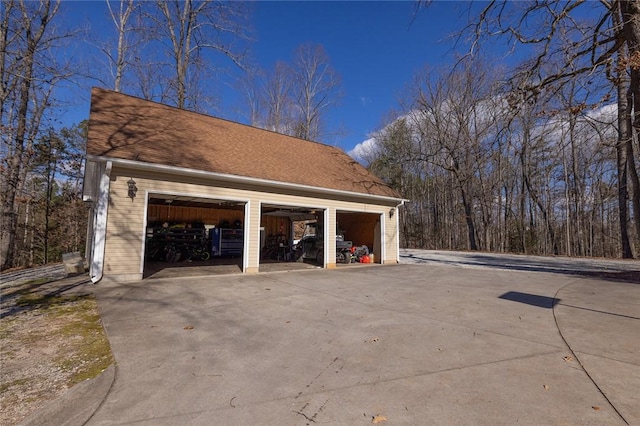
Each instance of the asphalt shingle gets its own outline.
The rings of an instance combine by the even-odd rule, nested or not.
[[[398,193],[339,148],[319,143],[296,138],[222,119],[180,109],[100,88],[93,88],[92,95],[87,154],[95,156],[114,158],[269,180],[401,199]]]

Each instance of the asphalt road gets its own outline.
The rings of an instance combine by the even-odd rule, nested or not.
[[[53,280],[57,280],[67,277],[63,263],[58,263],[45,266],[23,269],[16,271],[8,272],[0,274],[0,290],[25,283],[33,280],[45,278]]]
[[[558,273],[570,275],[599,276],[633,276],[630,272],[638,273],[637,279],[640,283],[640,260],[634,259],[629,260],[593,258],[557,257],[474,252],[444,251],[413,249],[400,249],[400,263],[434,265],[447,265],[465,268],[477,268],[507,270],[529,272],[543,272]]]

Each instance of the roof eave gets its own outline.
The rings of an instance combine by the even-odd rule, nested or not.
[[[115,165],[153,172],[161,172],[170,174],[210,179],[214,179],[229,182],[259,185],[274,188],[294,190],[302,190],[322,194],[327,194],[383,201],[399,204],[409,201],[400,197],[395,197],[349,191],[284,182],[250,177],[205,171],[193,169],[158,164],[101,156],[87,154],[86,158],[91,161],[100,162],[105,162],[110,161]]]

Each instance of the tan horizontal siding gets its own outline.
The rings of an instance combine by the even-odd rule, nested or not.
[[[132,201],[127,195],[128,189],[127,178],[121,177],[110,182],[110,199],[107,220],[107,236],[105,248],[105,274],[135,274],[140,272],[140,267],[144,225],[144,192],[140,192],[140,186],[136,198]]]
[[[256,196],[249,204],[250,211],[248,220],[249,228],[249,232],[245,239],[246,242],[249,246],[249,250],[248,255],[245,261],[246,265],[252,270],[258,272],[260,256],[259,250],[260,242],[260,230],[261,210],[259,200]],[[245,254],[247,249],[245,245]]]
[[[220,182],[203,182],[191,183],[161,180],[169,177],[114,167],[110,190],[110,198],[107,222],[107,240],[105,248],[105,274],[123,275],[140,273],[142,248],[145,232],[145,203],[147,194],[164,193],[249,202],[252,214],[243,220],[248,222],[249,230],[247,241],[254,249],[250,251],[246,261],[249,268],[257,268],[259,261],[259,247],[261,216],[261,203],[266,204],[324,209],[330,209],[330,221],[327,225],[327,238],[335,238],[335,211],[348,211],[380,214],[384,214],[384,226],[385,262],[396,262],[396,218],[390,218],[388,213],[393,204],[381,205],[369,204],[355,200],[343,201],[333,198],[323,198],[315,196],[302,196],[303,193],[278,194],[262,192],[248,186],[240,188],[231,188],[213,185],[224,185]],[[132,201],[127,195],[127,181],[131,178],[135,179],[138,190],[136,198]],[[160,214],[164,206],[154,206],[148,205],[150,215]],[[335,259],[335,246],[329,245],[328,260]],[[185,218],[194,212],[189,213],[181,212],[181,218]],[[213,218],[214,212],[209,212]],[[286,224],[287,233],[289,228]]]

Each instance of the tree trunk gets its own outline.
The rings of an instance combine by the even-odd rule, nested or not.
[[[624,36],[627,46],[629,58],[630,80],[630,88],[632,115],[632,125],[636,132],[636,134],[640,134],[640,0],[628,0],[624,1],[619,1],[624,29]],[[640,138],[637,141],[638,152],[640,152]]]
[[[461,194],[465,215],[465,220],[467,225],[468,235],[468,239],[469,249],[473,251],[478,250],[476,239],[475,237],[476,233],[474,221],[472,216],[472,212],[471,207],[467,198],[464,190],[461,190]]]
[[[630,77],[628,96],[630,127],[626,145],[629,179],[632,184],[631,198],[635,220],[636,236],[640,239],[640,182],[637,169],[636,159],[640,157],[640,42],[640,0],[629,0],[621,2],[620,6],[622,10],[622,21],[624,25],[624,31],[628,49]],[[636,146],[634,148],[634,131],[635,133]],[[638,152],[638,157],[634,156],[634,151]],[[636,250],[640,249],[637,245]]]
[[[633,208],[634,216],[633,214],[636,230],[636,242],[640,237],[640,181],[635,161],[636,155],[635,157],[632,139],[628,140],[626,145],[629,180],[632,184],[632,192],[631,203]],[[638,255],[638,250],[640,250],[640,245],[636,244],[636,255]]]
[[[633,256],[630,243],[628,229],[628,211],[629,197],[627,172],[628,170],[627,144],[632,138],[631,114],[632,110],[632,106],[629,102],[630,83],[624,65],[624,58],[622,52],[618,56],[618,63],[620,71],[618,75],[617,93],[618,115],[618,139],[616,145],[617,182],[618,194],[618,209],[621,244],[621,254],[622,258],[632,258]]]
[[[17,191],[20,186],[20,177],[24,159],[27,119],[29,100],[35,50],[35,44],[30,42],[27,51],[27,55],[23,58],[25,75],[21,83],[19,94],[20,98],[18,109],[18,124],[16,133],[14,139],[14,144],[15,150],[13,156],[8,160],[9,167],[7,179],[7,186],[3,205],[2,224],[2,242],[0,256],[3,260],[1,269],[7,269],[13,266],[15,242],[18,216],[16,210],[16,205]]]

